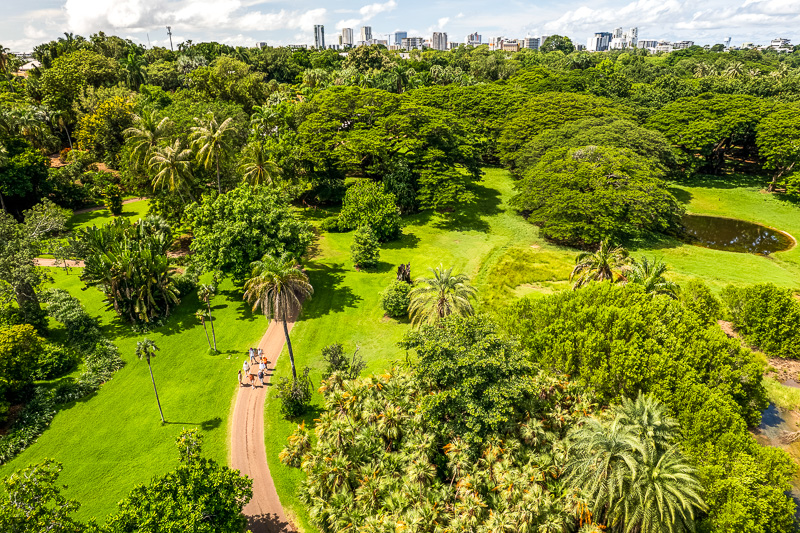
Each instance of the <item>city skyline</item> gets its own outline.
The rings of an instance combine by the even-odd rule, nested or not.
[[[175,44],[190,39],[196,42],[213,40],[233,45],[254,46],[257,41],[276,46],[291,44],[315,44],[314,26],[324,26],[328,33],[326,44],[336,44],[343,28],[354,28],[354,40],[359,40],[361,26],[372,27],[372,39],[387,40],[397,31],[405,31],[408,37],[431,39],[434,33],[447,33],[449,42],[464,42],[467,35],[478,32],[486,43],[492,36],[518,39],[528,36],[560,34],[569,36],[575,44],[585,44],[595,33],[612,31],[618,27],[638,27],[640,38],[679,41],[691,40],[700,45],[720,43],[730,36],[734,45],[749,42],[766,45],[775,37],[793,38],[800,21],[800,0],[738,0],[734,3],[712,0],[699,9],[693,3],[676,0],[656,0],[577,2],[564,8],[549,0],[533,6],[508,5],[505,12],[486,8],[482,3],[466,1],[457,4],[445,1],[422,7],[411,1],[390,0],[370,4],[348,1],[338,3],[335,9],[310,0],[300,0],[290,4],[280,1],[244,0],[30,0],[24,3],[14,0],[0,24],[0,44],[14,50],[26,51],[36,44],[57,38],[67,31],[87,36],[98,31],[121,36],[146,45],[169,46],[165,25],[171,25]]]

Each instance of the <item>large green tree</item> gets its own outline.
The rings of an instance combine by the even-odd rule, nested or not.
[[[774,108],[770,114],[763,118],[756,129],[756,139],[759,155],[763,160],[764,168],[774,171],[769,187],[769,191],[774,191],[777,186],[781,185],[786,186],[787,181],[793,184],[794,194],[800,193],[795,172],[796,165],[800,159],[800,132],[796,126],[800,121],[800,107],[796,104],[782,104]]]
[[[219,123],[213,113],[209,112],[203,119],[196,119],[198,125],[193,127],[191,137],[192,147],[195,151],[198,162],[207,169],[214,169],[216,174],[218,194],[222,194],[221,179],[220,181],[221,166],[231,155],[235,147],[234,143],[235,133],[233,123],[233,118],[230,117]]]
[[[299,218],[284,198],[274,191],[263,187],[258,188],[242,185],[222,195],[213,194],[204,196],[202,203],[189,205],[186,214],[194,236],[191,246],[195,261],[206,271],[217,271],[231,275],[238,280],[244,279],[250,272],[250,264],[267,254],[278,257],[286,252],[298,258],[304,255],[313,237],[310,226]]]

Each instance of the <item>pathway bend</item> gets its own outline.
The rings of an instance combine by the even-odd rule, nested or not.
[[[285,515],[272,479],[266,457],[264,434],[264,409],[266,393],[279,356],[285,343],[282,323],[272,320],[258,345],[268,360],[265,386],[261,386],[256,376],[254,388],[249,385],[249,379],[245,380],[247,384],[239,388],[235,403],[231,433],[231,467],[239,471],[253,480],[253,497],[243,510],[248,519],[248,529],[253,533],[286,533],[294,531]],[[258,374],[258,365],[251,367],[250,373]],[[294,324],[293,320],[287,324],[290,332]],[[247,356],[247,352],[241,355],[242,362]]]

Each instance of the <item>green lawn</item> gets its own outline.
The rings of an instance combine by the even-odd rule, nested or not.
[[[64,468],[59,481],[68,486],[65,496],[77,498],[83,505],[77,516],[84,519],[94,516],[102,521],[134,486],[173,469],[177,463],[177,451],[173,440],[183,428],[200,427],[205,435],[205,454],[225,464],[228,459],[228,426],[233,396],[237,391],[237,371],[247,348],[256,344],[267,326],[263,317],[253,317],[230,282],[222,283],[220,294],[212,301],[219,347],[223,353],[210,356],[203,328],[192,315],[200,307],[195,294],[188,296],[165,326],[146,336],[154,340],[161,349],[153,360],[153,369],[167,424],[161,424],[146,362],[137,360],[134,353],[136,341],[145,336],[134,333],[103,307],[101,292],[91,288],[82,292],[78,268],[67,274],[59,269],[52,269],[55,285],[80,298],[91,314],[100,315],[107,334],[114,339],[126,364],[98,393],[68,406],[58,413],[52,423],[36,443],[0,470],[2,478],[21,467],[52,457],[63,463]]]
[[[355,272],[348,256],[352,234],[322,234],[307,268],[316,294],[305,306],[301,319],[293,329],[292,338],[298,367],[311,366],[313,383],[318,386],[324,365],[320,353],[322,346],[341,341],[351,353],[357,345],[368,364],[366,372],[379,371],[405,359],[405,353],[396,345],[410,326],[384,317],[380,304],[380,293],[394,278],[397,264],[411,262],[412,277],[424,275],[427,268],[441,264],[452,265],[470,275],[480,292],[479,308],[491,312],[520,296],[544,294],[569,287],[568,276],[574,262],[575,250],[550,245],[539,238],[537,229],[506,207],[512,192],[512,180],[504,170],[489,169],[477,192],[481,202],[465,214],[450,220],[428,213],[407,218],[402,239],[384,246],[381,252],[381,265],[376,272]],[[678,281],[700,276],[717,290],[729,283],[750,283],[769,280],[784,286],[796,286],[800,277],[800,250],[796,249],[770,258],[710,250],[665,239],[656,245],[643,246],[633,255],[657,255],[665,258]],[[740,188],[724,188],[711,181],[676,186],[676,193],[685,201],[689,212],[733,216],[769,225],[800,236],[800,209],[761,192],[749,183]],[[303,476],[301,470],[282,466],[277,457],[297,423],[281,418],[274,389],[270,389],[265,417],[265,444],[271,472],[285,511],[306,531],[316,531],[309,523],[307,514],[296,495]],[[285,351],[278,364],[274,379],[291,375]],[[306,416],[307,425],[313,426],[316,411]],[[321,396],[315,392],[314,405],[321,406]]]
[[[73,215],[68,221],[67,226],[67,230],[73,230],[94,225],[99,227],[109,222],[115,218],[107,208],[103,208],[97,210]],[[123,210],[121,216],[135,221],[145,216],[149,206],[149,199],[142,200],[123,204]]]

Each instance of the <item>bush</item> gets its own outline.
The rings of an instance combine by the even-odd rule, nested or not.
[[[329,364],[323,373],[323,379],[326,379],[336,372],[340,374],[343,379],[356,379],[367,365],[358,354],[358,347],[353,355],[352,361],[347,358],[344,354],[342,343],[335,343],[327,346],[322,349],[322,358]]]
[[[400,234],[400,216],[394,194],[384,192],[379,185],[371,181],[364,179],[348,188],[339,217],[339,226],[341,230],[350,230],[365,226],[369,226],[375,233],[379,241],[384,242],[397,238]]]
[[[102,197],[106,206],[112,214],[114,216],[121,216],[123,209],[123,201],[122,192],[120,186],[115,184],[111,184],[104,188],[102,192]]]
[[[60,289],[50,289],[43,294],[42,299],[47,305],[47,314],[65,327],[68,344],[86,348],[94,345],[100,339],[100,325],[98,320],[87,313],[78,299],[71,296],[67,291]]]
[[[35,369],[35,374],[38,379],[49,380],[62,376],[70,372],[76,368],[80,359],[79,355],[74,351],[64,346],[46,342],[38,357],[38,363]]]
[[[182,274],[176,274],[173,279],[176,287],[181,298],[187,295],[197,287],[197,276],[191,272],[187,272]]]
[[[281,412],[285,418],[295,418],[305,413],[311,401],[313,385],[309,376],[310,369],[306,366],[301,374],[296,381],[283,377],[277,385],[277,396],[281,401]]]
[[[381,305],[388,316],[397,318],[408,316],[408,307],[410,302],[409,293],[412,288],[410,284],[399,280],[395,280],[381,293]]]
[[[703,282],[698,280],[692,280],[685,284],[681,285],[681,289],[679,293],[679,301],[688,309],[694,312],[705,324],[713,324],[722,317],[722,307],[720,302]]]
[[[351,249],[351,257],[355,267],[367,269],[377,267],[380,257],[380,245],[377,236],[370,226],[362,226],[355,232]]]
[[[790,290],[779,288],[772,284],[761,284],[742,289],[730,286],[725,289],[722,296],[732,323],[747,342],[772,356],[784,358],[800,358],[800,303],[792,295]]]
[[[339,219],[336,217],[329,217],[322,220],[320,224],[320,230],[331,233],[339,232],[340,230],[339,223]]]

